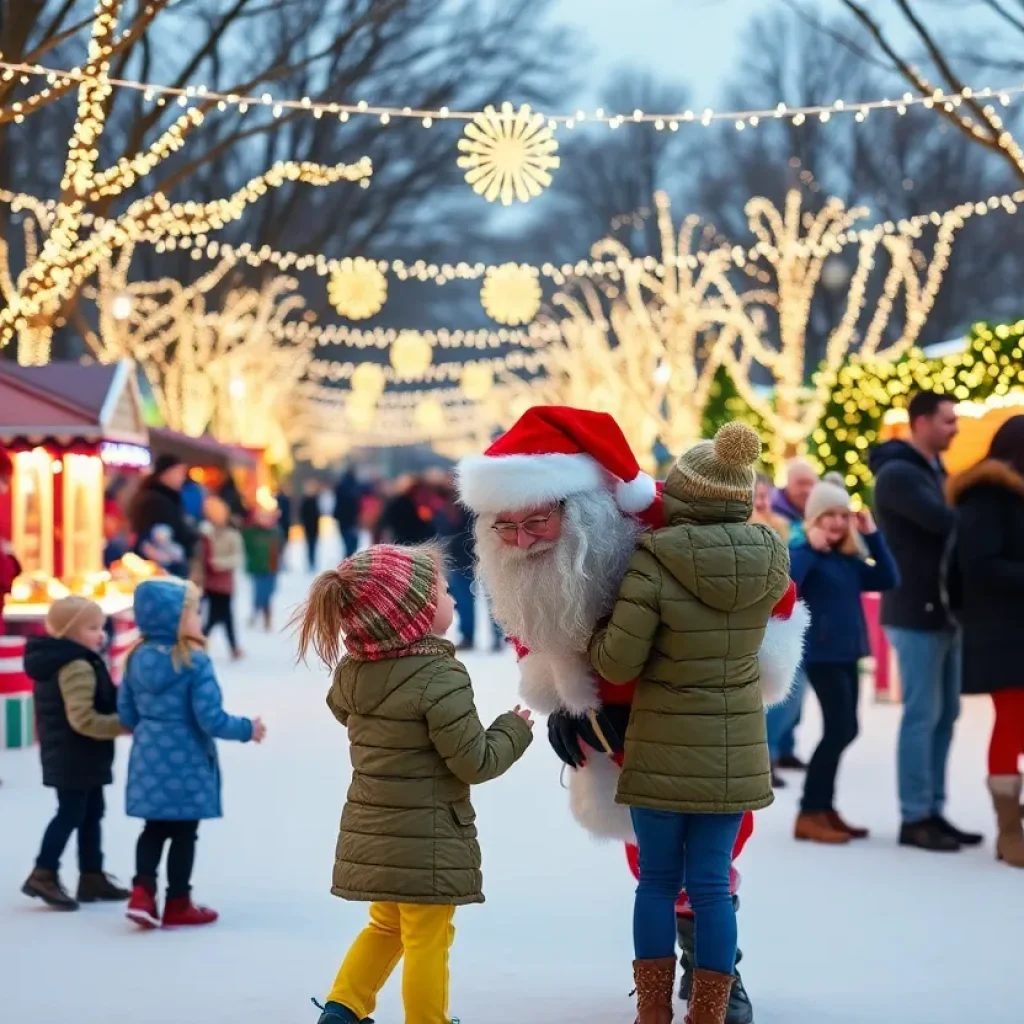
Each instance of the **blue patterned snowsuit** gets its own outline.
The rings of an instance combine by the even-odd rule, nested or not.
[[[252,737],[252,721],[228,715],[223,709],[222,696],[210,659],[204,652],[192,652],[191,665],[176,669],[171,657],[186,596],[185,583],[171,579],[143,581],[135,593],[135,619],[144,641],[131,655],[119,695],[118,710],[122,722],[134,732],[128,773],[126,809],[129,816],[162,821],[187,821],[222,817],[221,782],[215,739],[248,742]]]

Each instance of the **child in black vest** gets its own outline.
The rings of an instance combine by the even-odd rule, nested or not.
[[[105,638],[105,614],[95,602],[76,595],[53,602],[46,619],[47,636],[28,639],[24,661],[25,671],[34,681],[34,694],[44,786],[56,788],[58,811],[45,832],[36,865],[21,891],[58,910],[77,910],[80,902],[127,900],[129,892],[117,886],[103,871],[100,825],[105,809],[103,787],[111,783],[115,738],[124,732],[117,714],[117,692],[100,652]],[[58,876],[59,863],[70,836],[77,830],[80,875],[76,901],[66,892]]]

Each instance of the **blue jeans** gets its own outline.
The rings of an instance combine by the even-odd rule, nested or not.
[[[695,967],[731,975],[735,967],[737,936],[735,910],[730,888],[730,872],[732,853],[743,815],[737,814],[687,814],[633,807],[631,817],[639,848],[640,877],[634,903],[634,947],[637,960],[667,958],[675,956],[676,930],[675,903],[684,884],[693,910],[695,933]]]
[[[886,633],[898,659],[903,698],[903,712],[898,745],[898,779],[902,820],[907,823],[918,822],[943,813],[946,796],[946,769],[956,721],[960,710],[961,675],[961,640],[958,631],[931,631],[886,627]]]
[[[795,730],[800,723],[805,692],[808,684],[806,670],[801,666],[794,680],[793,688],[786,701],[767,710],[767,736],[770,756],[773,763],[784,757],[789,757],[795,755]]]
[[[103,787],[97,787],[90,789],[68,789],[60,788],[56,790],[58,810],[45,831],[36,865],[40,869],[58,871],[61,858],[72,833],[78,831],[78,858],[80,872],[101,872],[103,865],[101,846],[101,824],[105,808]]]
[[[271,602],[276,586],[276,576],[272,574],[256,575],[252,576],[253,598],[253,607],[256,612],[262,612],[269,611],[271,607]]]

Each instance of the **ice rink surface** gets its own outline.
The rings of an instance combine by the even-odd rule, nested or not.
[[[194,882],[196,898],[222,912],[219,924],[191,931],[139,933],[123,918],[121,906],[86,907],[74,915],[51,912],[20,895],[54,799],[40,784],[37,751],[0,752],[0,1019],[11,1024],[316,1024],[310,995],[322,999],[348,943],[365,920],[366,908],[329,895],[335,839],[349,771],[344,733],[324,707],[328,674],[295,666],[292,638],[243,632],[247,658],[230,665],[220,636],[212,644],[230,712],[264,716],[270,734],[264,746],[221,744],[226,818],[202,825]],[[844,760],[838,804],[850,821],[873,828],[871,840],[837,849],[798,844],[790,836],[800,782],[793,775],[773,807],[758,814],[755,836],[741,859],[743,973],[760,1024],[1017,1024],[1024,1019],[1021,985],[1024,875],[995,863],[991,845],[947,857],[898,848],[894,745],[900,709],[864,700],[860,738]],[[535,745],[509,776],[474,791],[484,857],[486,905],[459,910],[452,964],[452,1014],[468,1024],[631,1024],[631,881],[621,847],[595,844],[573,824],[541,723]],[[950,817],[960,826],[993,832],[983,777],[990,712],[986,701],[974,699],[966,702],[952,758]],[[108,801],[105,838],[108,871],[130,880],[139,824],[123,815],[123,791],[129,741],[122,740]],[[467,655],[484,721],[516,703],[517,673],[512,655]],[[294,570],[282,577],[278,618],[301,598],[309,577]],[[374,1015],[379,1024],[402,1022],[396,975]],[[817,706],[809,695],[800,744],[806,755],[819,732]],[[62,876],[73,891],[76,875],[73,843]],[[247,590],[237,600],[244,620]]]

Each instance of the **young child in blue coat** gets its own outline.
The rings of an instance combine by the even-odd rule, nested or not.
[[[170,844],[167,861],[168,889],[162,925],[205,925],[218,919],[215,911],[192,904],[190,884],[199,820],[222,817],[220,774],[215,739],[261,742],[266,732],[261,720],[229,716],[223,709],[221,692],[205,648],[199,615],[200,594],[193,584],[173,578],[158,578],[141,583],[135,593],[134,612],[141,639],[129,658],[117,701],[121,722],[134,733],[128,772],[126,814],[146,820],[137,846],[135,878],[126,916],[144,929],[161,926],[156,903],[157,876],[165,842]]]
[[[823,736],[808,766],[803,799],[795,830],[796,839],[836,844],[867,837],[868,831],[848,825],[834,809],[835,786],[841,755],[858,735],[859,660],[871,653],[861,600],[862,593],[888,590],[898,585],[898,571],[890,550],[868,510],[853,513],[851,499],[838,472],[829,474],[813,488],[806,506],[803,538],[791,547],[791,575],[812,617],[806,641],[804,667],[823,711]]]

